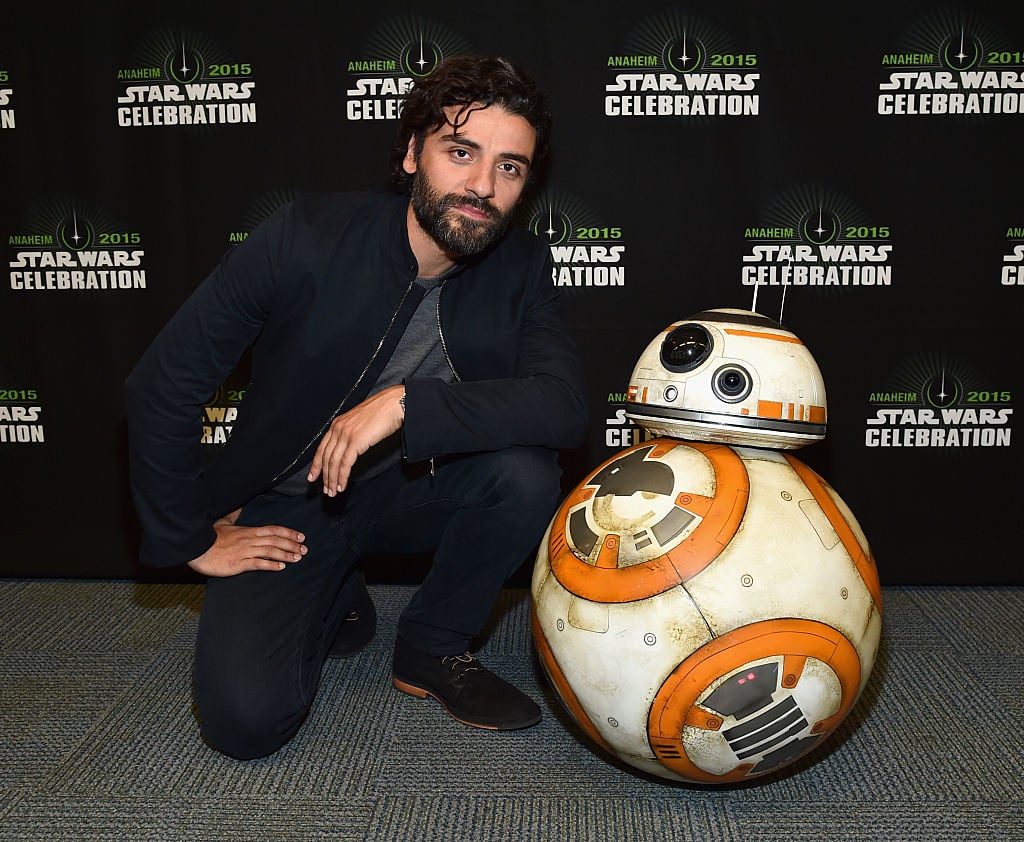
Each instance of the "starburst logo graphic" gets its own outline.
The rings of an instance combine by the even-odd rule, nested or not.
[[[952,69],[961,70],[968,69],[975,66],[980,62],[982,54],[982,48],[980,40],[967,32],[962,26],[958,36],[950,37],[944,44],[941,50],[943,64]]]
[[[801,226],[801,232],[804,239],[810,243],[821,244],[831,242],[837,238],[840,230],[840,224],[838,216],[820,204],[816,211],[811,211],[804,216]]]
[[[869,225],[869,217],[861,207],[848,196],[825,186],[804,184],[792,187],[781,192],[770,201],[763,214],[765,228],[790,232],[793,239],[812,244],[819,244],[842,240],[844,228],[851,232]]]
[[[183,83],[193,82],[200,78],[203,68],[202,56],[196,51],[187,51],[184,40],[181,45],[180,61],[176,59],[169,62],[169,75],[176,81]]]
[[[526,222],[525,227],[532,233],[545,239],[549,245],[560,245],[568,241],[572,232],[572,223],[569,217],[552,203],[548,201],[546,210],[541,209],[533,213],[530,219]]]
[[[985,379],[963,361],[939,352],[922,352],[906,360],[895,369],[890,379],[890,388],[885,391],[895,394],[914,397],[907,404],[924,404],[936,408],[953,406],[961,402],[968,391],[976,394],[982,391],[981,386]]]
[[[395,64],[393,73],[404,73],[420,78],[430,75],[445,56],[468,51],[468,43],[448,28],[436,22],[416,16],[408,16],[390,20],[379,27],[366,41],[365,54],[376,59],[390,59]]]
[[[189,30],[177,30],[169,28],[160,28],[145,36],[135,50],[133,60],[140,66],[163,69],[163,78],[181,84],[193,83],[203,78],[209,67],[229,67],[233,64],[228,53],[207,34]]]
[[[958,404],[963,394],[963,389],[959,379],[949,374],[948,375],[944,367],[939,374],[933,376],[924,382],[922,391],[925,402],[934,407],[945,407]]]
[[[735,54],[739,52],[736,43],[726,35],[722,29],[706,20],[677,10],[654,15],[639,22],[633,31],[627,36],[624,45],[626,51],[633,54],[658,56],[660,68],[680,73],[687,73],[705,68],[709,54]]]
[[[57,238],[64,247],[74,251],[88,248],[93,245],[95,239],[93,227],[86,218],[79,219],[78,212],[73,209],[70,218],[63,218],[57,227]]]
[[[402,53],[402,64],[405,70],[417,78],[422,78],[431,74],[436,68],[443,58],[443,54],[439,45],[432,41],[426,41],[421,33],[416,44],[408,44]]]
[[[706,50],[701,40],[697,37],[693,37],[684,29],[681,37],[668,43],[665,50],[666,62],[669,67],[678,73],[687,73],[703,66]]]
[[[930,57],[932,64],[956,71],[967,70],[979,66],[982,62],[986,49],[993,49],[1005,39],[995,27],[973,12],[944,10],[928,13],[910,27],[900,45],[901,51],[908,54]]]
[[[38,204],[26,216],[27,227],[36,234],[45,238],[51,246],[72,251],[79,251],[112,245],[109,241],[120,227],[109,213],[86,202],[71,198],[61,198]]]
[[[596,214],[581,201],[572,196],[549,192],[520,207],[514,219],[515,223],[549,244],[554,265],[552,281],[557,286],[574,288],[624,286],[626,269],[622,263],[626,249],[623,228],[616,226],[602,225]]]
[[[250,231],[274,214],[280,208],[294,199],[296,193],[292,190],[277,190],[264,194],[250,202],[243,215],[243,222],[246,231]]]

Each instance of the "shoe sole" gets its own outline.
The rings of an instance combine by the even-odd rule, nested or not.
[[[486,730],[517,730],[538,724],[541,720],[540,718],[526,723],[502,727],[495,725],[470,721],[457,715],[446,705],[444,701],[426,689],[409,684],[393,676],[393,685],[400,691],[420,699],[432,698],[440,704],[447,714],[457,721],[468,726]]]

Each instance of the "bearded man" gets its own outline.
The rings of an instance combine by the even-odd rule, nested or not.
[[[468,650],[488,619],[502,587],[535,547],[559,501],[558,451],[581,443],[587,422],[580,367],[553,285],[548,247],[508,222],[549,146],[550,118],[544,96],[525,72],[500,57],[456,57],[415,85],[405,100],[393,158],[396,191],[304,196],[285,206],[228,254],[158,335],[126,381],[132,490],[144,535],[141,560],[155,566],[186,564],[207,578],[196,649],[194,688],[204,738],[216,750],[243,760],[268,755],[291,739],[307,717],[326,658],[353,656],[371,641],[377,620],[359,560],[371,555],[433,553],[432,567],[397,622],[392,681],[400,691],[439,701],[455,720],[485,729],[527,728],[541,719],[535,701],[484,667]],[[253,372],[230,439],[211,464],[205,464],[200,447],[202,407],[250,348]]]

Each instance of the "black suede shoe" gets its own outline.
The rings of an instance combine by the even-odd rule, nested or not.
[[[366,588],[364,574],[359,572],[354,574],[359,579],[356,583],[357,593],[355,607],[347,616],[328,653],[329,659],[341,659],[351,657],[363,650],[372,640],[375,634],[377,618],[374,604]]]
[[[437,700],[454,719],[473,727],[495,730],[510,730],[531,727],[542,719],[540,707],[519,690],[487,669],[470,653],[441,657],[433,656],[416,649],[398,637],[396,641],[393,664],[393,683],[397,689],[422,699],[429,696]]]

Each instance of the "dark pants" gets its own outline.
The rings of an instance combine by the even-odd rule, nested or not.
[[[434,553],[432,567],[399,620],[397,634],[434,655],[461,654],[487,622],[500,589],[537,543],[553,514],[559,491],[557,453],[543,448],[512,448],[503,451],[453,458],[438,466],[433,477],[425,468],[396,466],[332,499],[317,491],[307,496],[260,495],[243,508],[238,525],[281,525],[304,532],[308,555],[280,572],[255,571],[207,582],[197,641],[195,680],[196,702],[205,738],[217,750],[243,760],[270,754],[285,744],[299,729],[313,700],[329,648],[353,604],[360,558],[370,555]]]

